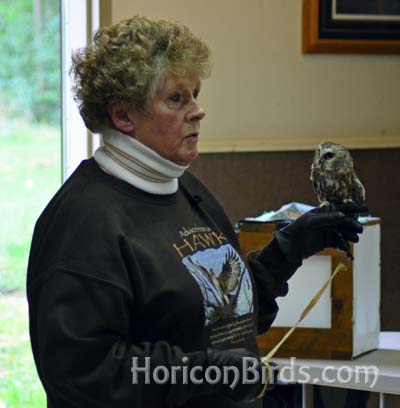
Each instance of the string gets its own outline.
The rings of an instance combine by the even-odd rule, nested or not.
[[[346,256],[341,259],[334,272],[322,286],[314,296],[302,312],[300,317],[296,323],[289,330],[277,344],[270,351],[267,355],[261,358],[261,362],[267,367],[268,373],[268,379],[265,384],[261,392],[257,398],[262,398],[266,391],[269,384],[271,373],[271,368],[269,362],[285,341],[287,340],[297,327],[300,324],[313,308],[327,288],[331,283],[338,273],[343,270],[347,270],[347,267],[345,263],[348,258]]]

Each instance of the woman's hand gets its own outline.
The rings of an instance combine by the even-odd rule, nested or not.
[[[363,229],[361,225],[356,219],[357,214],[367,212],[368,206],[349,203],[336,205],[333,212],[330,207],[318,207],[304,214],[283,228],[275,232],[275,237],[281,249],[288,261],[294,264],[299,264],[305,259],[326,248],[337,248],[349,253],[349,248],[348,241],[355,242],[359,241],[358,234],[362,233]]]

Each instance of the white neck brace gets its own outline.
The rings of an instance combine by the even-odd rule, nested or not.
[[[103,146],[99,147],[94,154],[94,158],[100,167],[106,172],[144,191],[149,193],[162,195],[175,193],[178,188],[178,179],[189,166],[182,166],[174,163],[162,157],[157,153],[143,144],[133,137],[113,129],[106,128],[102,134]]]

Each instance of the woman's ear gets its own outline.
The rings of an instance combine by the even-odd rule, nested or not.
[[[116,129],[122,132],[133,136],[135,128],[132,118],[124,104],[118,103],[111,103],[108,108],[108,111],[113,124]]]

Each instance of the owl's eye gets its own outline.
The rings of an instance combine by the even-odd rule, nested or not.
[[[333,158],[334,156],[335,155],[331,152],[327,152],[323,157],[328,160]]]

